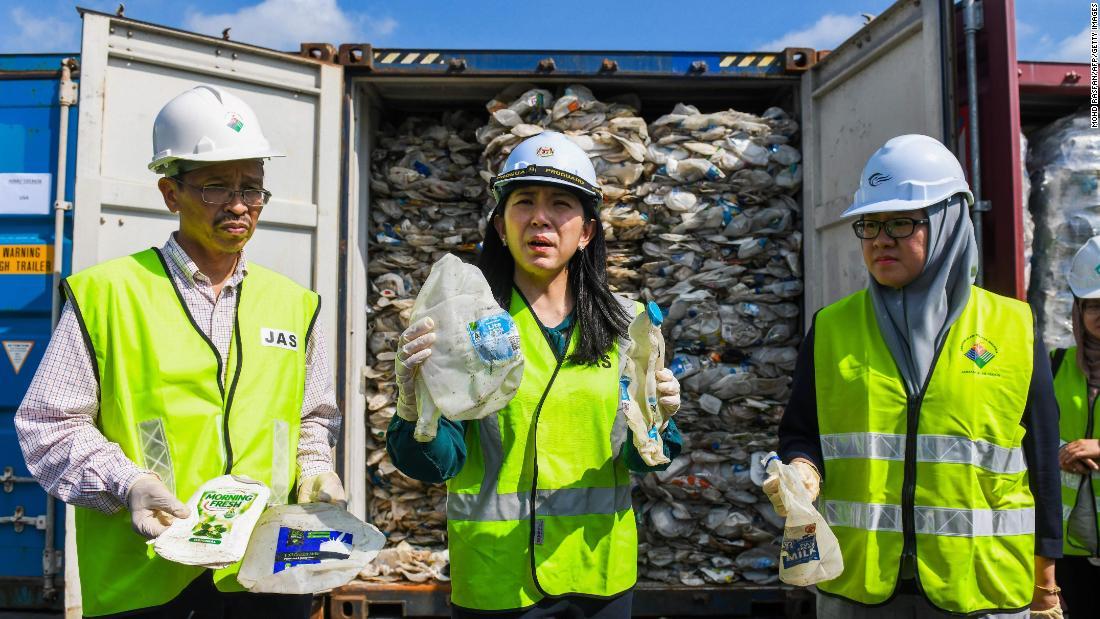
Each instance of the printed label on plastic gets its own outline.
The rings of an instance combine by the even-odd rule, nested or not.
[[[784,570],[796,566],[820,560],[819,550],[816,535],[816,530],[807,527],[806,535],[799,537],[783,537],[781,556]]]
[[[219,545],[223,542],[223,538],[232,528],[234,518],[246,512],[259,494],[251,492],[236,492],[221,490],[211,490],[203,493],[197,505],[198,520],[191,532],[190,542]]]
[[[302,530],[280,526],[272,574],[300,565],[319,564],[323,562],[348,559],[351,555],[353,547],[353,534],[345,532],[330,530]]]
[[[473,348],[482,361],[490,365],[511,360],[520,352],[520,341],[518,331],[512,317],[506,312],[501,312],[467,324],[467,328]]]

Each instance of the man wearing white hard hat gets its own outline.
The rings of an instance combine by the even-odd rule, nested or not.
[[[1072,261],[1068,281],[1073,297],[1071,320],[1075,346],[1053,350],[1051,362],[1055,393],[1060,409],[1060,441],[1059,462],[1062,472],[1061,500],[1064,523],[1064,557],[1057,562],[1059,581],[1068,612],[1074,617],[1091,614],[1100,604],[1100,518],[1097,512],[1097,499],[1100,495],[1100,433],[1095,417],[1095,406],[1100,387],[1100,237],[1092,237],[1080,248]]]
[[[1057,451],[1057,412],[1045,350],[1027,304],[973,286],[978,256],[967,208],[974,201],[958,161],[940,142],[923,135],[903,135],[890,140],[867,161],[852,206],[847,210],[869,273],[868,287],[819,311],[800,351],[790,401],[780,425],[780,457],[795,466],[833,530],[842,550],[844,570],[839,577],[818,584],[818,616],[824,619],[967,616],[1006,617],[1060,616],[1053,562],[1062,552]],[[786,512],[774,476],[763,487],[780,514]]]
[[[171,563],[155,554],[145,542],[191,512],[184,502],[206,481],[228,473],[263,481],[272,490],[272,502],[344,502],[344,492],[330,457],[340,425],[324,338],[317,325],[320,297],[283,276],[246,260],[244,249],[271,194],[264,187],[264,159],[283,156],[270,146],[252,109],[240,98],[216,86],[199,86],[175,97],[162,108],[153,126],[153,171],[164,175],[156,182],[168,210],[179,217],[179,227],[162,246],[94,266],[64,280],[65,305],[55,333],[15,419],[20,443],[30,471],[49,493],[76,507],[76,531],[84,616],[169,617],[307,617],[311,596],[249,594],[235,581],[239,564],[216,570]]]

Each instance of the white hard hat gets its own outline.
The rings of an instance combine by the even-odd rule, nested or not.
[[[153,158],[148,167],[155,172],[171,175],[181,161],[198,162],[217,162],[285,156],[274,150],[263,134],[257,117],[250,106],[238,97],[217,86],[200,85],[173,98],[158,113],[153,126]]]
[[[841,216],[846,217],[875,213],[917,210],[943,201],[957,194],[963,194],[969,206],[974,200],[960,164],[954,155],[938,140],[924,135],[908,134],[890,139],[870,157],[863,170],[852,204]]]
[[[563,185],[592,198],[598,203],[602,198],[595,170],[586,152],[560,132],[546,131],[528,138],[516,146],[507,159],[499,174],[489,182],[496,202],[501,205],[514,185],[532,182]]]
[[[1074,296],[1084,299],[1100,298],[1100,236],[1093,236],[1077,252],[1072,261],[1068,278],[1068,283]]]

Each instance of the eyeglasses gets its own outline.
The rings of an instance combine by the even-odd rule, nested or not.
[[[917,225],[928,224],[929,218],[917,219],[902,217],[882,222],[873,220],[861,219],[853,223],[852,228],[859,239],[870,240],[876,238],[881,230],[885,229],[887,236],[896,239],[904,238],[913,235]]]
[[[221,206],[231,203],[235,195],[240,195],[242,204],[249,207],[260,207],[266,205],[272,195],[269,191],[262,189],[248,189],[234,190],[227,187],[217,186],[199,186],[187,183],[176,177],[172,177],[176,182],[185,186],[200,190],[201,196],[204,203],[217,206]]]

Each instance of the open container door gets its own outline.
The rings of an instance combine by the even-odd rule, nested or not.
[[[177,217],[166,209],[156,185],[157,176],[147,169],[152,153],[152,127],[157,112],[172,97],[202,82],[223,87],[247,101],[256,113],[270,142],[288,156],[265,163],[265,186],[273,195],[247,248],[249,259],[279,272],[318,292],[323,300],[320,317],[334,369],[342,328],[338,328],[341,159],[342,68],[335,64],[82,9],[83,24],[82,63],[74,216],[73,272],[116,257],[163,244],[178,225]],[[79,604],[74,555],[67,554],[67,607]]]
[[[802,75],[803,147],[804,173],[803,199],[804,263],[806,285],[804,318],[807,329],[817,310],[865,286],[868,278],[859,244],[847,221],[839,217],[850,204],[865,162],[874,151],[893,136],[918,132],[942,140],[950,147],[950,86],[945,85],[944,77],[951,74],[943,49],[942,2],[936,1],[903,0],[895,3]]]

